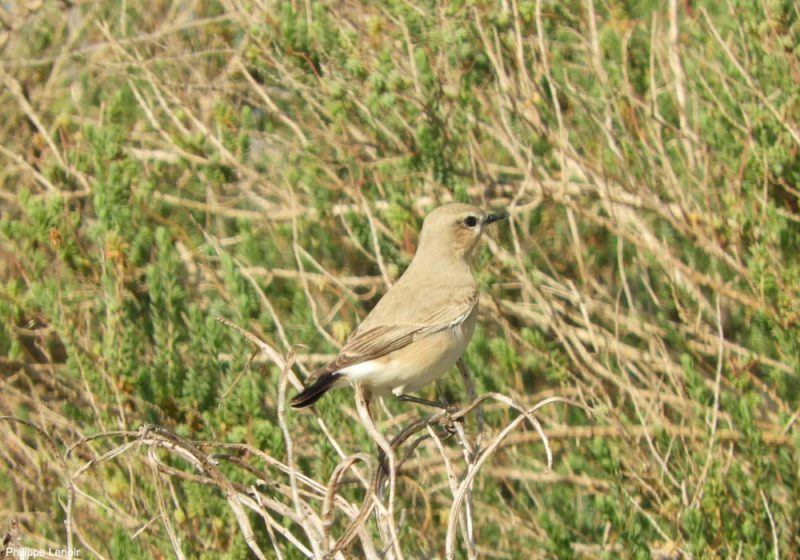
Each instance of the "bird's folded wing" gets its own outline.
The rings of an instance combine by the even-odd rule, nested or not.
[[[476,291],[445,306],[434,306],[419,316],[418,320],[411,322],[402,322],[390,324],[377,324],[361,325],[347,342],[335,360],[314,373],[306,383],[310,382],[324,374],[338,371],[348,366],[380,357],[402,348],[419,338],[453,327],[466,320],[478,303],[478,292]]]

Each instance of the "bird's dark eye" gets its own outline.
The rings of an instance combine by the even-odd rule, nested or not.
[[[465,218],[463,222],[466,226],[471,228],[476,226],[478,222],[478,219],[474,216],[469,216]]]

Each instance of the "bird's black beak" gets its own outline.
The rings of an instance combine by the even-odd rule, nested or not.
[[[508,218],[509,214],[506,212],[491,214],[486,217],[484,221],[484,225],[490,224],[497,221]]]

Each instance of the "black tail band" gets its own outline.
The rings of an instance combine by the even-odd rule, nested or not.
[[[326,392],[333,387],[335,383],[342,375],[339,373],[329,373],[323,375],[316,381],[293,398],[290,403],[293,408],[304,408],[312,405]]]

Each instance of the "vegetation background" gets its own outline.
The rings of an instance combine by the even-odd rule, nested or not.
[[[0,523],[5,544],[81,548],[83,557],[133,558],[368,557],[470,557],[791,558],[800,556],[800,189],[800,4],[795,0],[526,0],[254,1],[110,2],[23,0],[0,3],[0,276],[0,435]],[[336,391],[310,412],[285,411],[285,399],[309,371],[326,361],[411,258],[422,218],[430,208],[454,199],[510,210],[511,216],[480,249],[475,266],[483,292],[480,325],[464,359],[483,401],[484,427],[472,411],[455,437],[445,438],[440,422],[414,423],[431,411],[391,401],[377,411],[377,429],[389,439],[409,427],[415,434],[398,448],[396,476],[377,485],[377,445],[358,418],[352,391]],[[542,438],[516,407],[528,409],[554,395],[564,398],[534,412],[553,453],[551,472]],[[471,402],[458,373],[450,373],[438,389],[452,402]],[[215,318],[222,315],[276,351],[251,357],[256,345]]]

